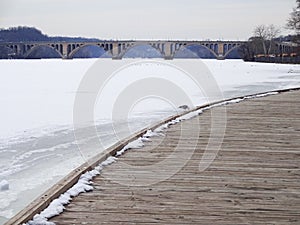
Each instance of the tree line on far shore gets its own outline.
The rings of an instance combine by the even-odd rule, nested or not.
[[[42,42],[54,42],[58,41],[58,42],[62,41],[71,42],[81,42],[96,41],[100,40],[92,38],[74,37],[67,37],[57,36],[51,37],[43,33],[39,30],[33,27],[20,26],[18,27],[14,27],[6,29],[0,29],[0,43],[17,42],[29,42],[33,41]],[[41,48],[39,52],[32,55],[33,58],[41,58],[40,56],[47,58],[55,58],[59,56],[53,52],[46,48]],[[3,47],[5,46],[0,46],[0,59],[16,58],[20,58],[19,56],[15,56],[13,50],[9,48]]]
[[[281,30],[273,25],[260,25],[255,28],[253,32],[253,37],[249,38],[248,42],[240,48],[240,53],[242,58],[246,61],[278,62],[285,62],[300,63],[300,0],[296,0],[297,5],[291,13],[286,25],[286,28],[295,31],[296,34],[292,35],[284,36],[280,36],[279,37]]]

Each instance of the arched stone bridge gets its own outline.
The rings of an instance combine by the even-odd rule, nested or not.
[[[97,46],[104,49],[108,53],[111,55],[112,59],[120,59],[132,48],[136,46],[144,45],[148,45],[157,50],[161,54],[163,58],[168,59],[173,59],[176,53],[181,50],[189,46],[196,45],[201,46],[205,48],[210,52],[218,59],[225,59],[229,53],[243,45],[246,42],[240,41],[100,41],[98,42],[32,42],[10,43],[4,43],[0,44],[2,46],[4,46],[13,50],[13,54],[20,56],[24,58],[28,57],[32,52],[43,46],[50,48],[54,50],[64,59],[72,59],[75,53],[84,47],[89,46]]]

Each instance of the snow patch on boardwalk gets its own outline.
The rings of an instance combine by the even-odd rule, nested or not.
[[[54,223],[50,222],[48,222],[48,219],[54,216],[61,214],[65,208],[64,206],[68,204],[69,204],[72,199],[72,198],[77,196],[81,193],[87,192],[93,190],[92,182],[91,180],[97,175],[99,175],[103,168],[115,162],[116,158],[114,157],[110,157],[105,160],[105,161],[101,163],[96,167],[92,170],[87,172],[81,176],[76,184],[65,193],[60,195],[60,197],[52,201],[48,207],[41,212],[41,213],[34,216],[33,220],[28,222],[27,224],[30,225],[54,225]]]

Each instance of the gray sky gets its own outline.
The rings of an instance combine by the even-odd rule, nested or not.
[[[284,28],[286,21],[292,9],[296,5],[294,0],[1,0],[0,5],[0,27],[4,28],[21,25],[34,26],[40,29],[45,33],[49,35],[61,35],[94,37],[106,39],[196,39],[203,40],[207,39],[240,40],[244,40],[251,36],[255,26],[261,24],[273,24],[281,28],[284,34],[288,33]]]

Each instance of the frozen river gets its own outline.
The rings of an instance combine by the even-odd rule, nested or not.
[[[176,60],[168,62],[161,60],[148,61],[144,60],[130,60],[114,61],[110,59],[87,59],[83,60],[0,60],[1,75],[0,73],[0,182],[8,182],[10,189],[0,190],[0,225],[5,222],[65,175],[81,164],[90,156],[99,152],[119,140],[140,129],[180,111],[179,106],[184,105],[191,107],[203,104],[212,99],[226,98],[262,92],[295,87],[300,87],[300,65],[289,65],[246,63],[240,60]],[[81,129],[75,137],[74,128],[84,124],[95,125],[97,133],[91,133],[87,130]],[[193,67],[199,68],[199,73],[184,73]],[[211,99],[209,93],[218,93]],[[78,147],[84,145],[84,150]],[[79,113],[76,105],[80,107]],[[92,110],[88,107],[92,105]]]

